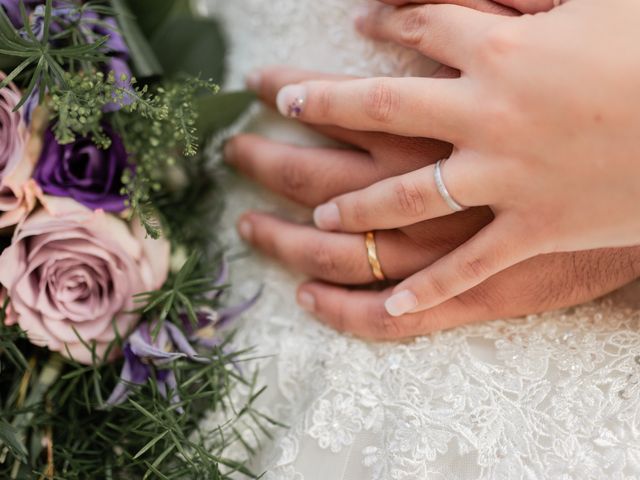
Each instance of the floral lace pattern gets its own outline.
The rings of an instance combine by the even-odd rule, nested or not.
[[[296,308],[294,292],[299,279],[268,260],[251,254],[234,264],[234,281],[248,297],[260,283],[267,287],[261,301],[247,317],[235,340],[239,347],[255,346],[262,381],[268,388],[259,409],[289,426],[275,429],[271,440],[246,431],[245,440],[258,449],[253,467],[270,480],[361,479],[384,480],[428,479],[640,479],[640,313],[631,298],[640,298],[638,286],[598,302],[563,311],[528,317],[467,326],[402,343],[369,343],[336,333],[315,321]],[[232,47],[227,85],[238,88],[247,72],[259,65],[279,63],[351,74],[416,74],[434,67],[414,54],[360,39],[351,29],[351,10],[367,0],[199,0],[196,4],[203,14],[217,15],[227,25]],[[236,217],[247,208],[260,208],[295,215],[307,215],[242,180],[233,178],[226,182],[230,191],[223,233],[230,245],[240,245],[233,228]],[[313,141],[293,124],[260,110],[248,128],[298,144]],[[218,423],[219,418],[206,418],[202,428]],[[239,404],[244,392],[237,389]]]

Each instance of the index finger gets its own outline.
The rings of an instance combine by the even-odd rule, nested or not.
[[[247,78],[247,87],[255,92],[262,101],[268,105],[275,107],[277,94],[284,86],[310,80],[324,80],[333,81],[352,80],[359,77],[330,74],[278,65],[263,68],[250,73]],[[315,125],[311,127],[322,134],[339,142],[355,146],[363,150],[368,150],[381,135],[369,132],[349,130],[329,125]]]
[[[385,132],[405,136],[429,137],[456,143],[471,126],[474,101],[467,77],[453,79],[445,78],[379,78],[338,81],[308,81],[284,87],[278,94],[276,104],[283,115],[310,123],[324,125],[330,124],[353,130]]]
[[[484,12],[512,16],[518,13],[514,10],[506,6],[510,1],[513,5],[514,0],[502,0],[505,5],[489,0],[378,0],[382,3],[394,6],[404,6],[408,5],[429,3],[436,4],[446,3],[453,4],[470,8]],[[528,2],[532,0],[524,0]]]

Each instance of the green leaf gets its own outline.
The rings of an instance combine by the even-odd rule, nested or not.
[[[219,83],[222,79],[224,68],[225,41],[216,22],[209,19],[198,19],[183,15],[171,18],[158,29],[151,40],[151,44],[165,72],[170,76],[185,74],[196,76]]]
[[[24,444],[19,438],[17,430],[10,424],[4,420],[0,419],[0,446],[5,445],[10,449],[12,453],[20,462],[25,463],[28,452]]]
[[[165,437],[169,432],[170,431],[164,431],[150,441],[141,449],[135,454],[133,458],[134,460],[139,458],[146,452],[150,449],[157,443]]]
[[[0,89],[4,88],[8,85],[24,70],[32,63],[36,60],[32,58],[27,58],[10,73],[6,77],[0,84]]]
[[[174,10],[177,5],[186,5],[188,8],[188,3],[184,0],[128,0],[127,4],[130,10],[136,19],[138,25],[143,34],[149,39],[155,32],[167,19]]]
[[[250,92],[241,91],[198,98],[198,110],[199,114],[197,127],[202,140],[207,139],[210,135],[219,130],[230,126],[251,104],[256,98],[254,94]]]
[[[146,38],[138,26],[136,20],[128,8],[126,4],[125,0],[111,0],[113,7],[116,12],[119,25],[129,48],[134,70],[139,77],[149,77],[162,74],[162,68],[153,50],[150,46]]]

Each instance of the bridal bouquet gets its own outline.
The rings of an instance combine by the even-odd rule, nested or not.
[[[237,306],[222,308],[228,268],[208,226],[214,225],[219,206],[212,168],[198,152],[205,138],[234,119],[250,101],[243,94],[215,95],[222,68],[223,43],[214,22],[193,17],[184,2],[158,0],[108,1],[52,0],[0,0],[0,478],[222,478],[236,470],[251,475],[242,464],[225,459],[219,453],[232,442],[240,442],[233,425],[242,415],[265,421],[251,406],[230,413],[228,422],[212,432],[199,431],[198,421],[206,410],[228,408],[227,397],[235,382],[246,382],[240,364],[246,352],[233,352],[219,329],[251,305],[255,298]]]

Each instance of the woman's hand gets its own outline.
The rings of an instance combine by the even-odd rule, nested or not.
[[[334,285],[315,280],[301,286],[298,293],[299,303],[332,327],[368,338],[387,339],[411,337],[472,322],[531,313],[577,304],[604,294],[634,280],[640,271],[640,249],[620,249],[542,256],[511,268],[457,297],[433,309],[396,318],[386,312],[384,304],[389,292],[352,290],[349,286],[371,283],[374,279],[367,257],[363,234],[324,232],[308,225],[299,225],[264,213],[252,212],[244,215],[238,223],[241,235],[254,247],[291,268]],[[350,131],[334,127],[319,127],[320,131],[344,143],[354,145],[358,150],[323,148],[302,148],[271,141],[254,135],[239,135],[228,142],[226,149],[226,160],[242,172],[276,192],[306,206],[314,207],[332,197],[367,185],[384,178],[412,171],[450,154],[450,145],[428,140],[374,133]],[[483,207],[401,228],[378,232],[376,236],[379,257],[386,275],[391,279],[402,279],[428,266],[457,247],[490,222],[494,216],[488,208]],[[265,102],[273,106],[278,90],[287,83],[304,81],[310,78],[329,78],[318,74],[282,68],[264,70],[254,85]]]
[[[538,13],[548,11],[564,3],[569,0],[497,0],[491,1],[487,6],[487,0],[459,0],[455,1],[447,0],[379,0],[382,2],[394,6],[404,6],[413,4],[438,3],[454,3],[466,7],[475,9],[481,11],[485,11],[495,13],[504,13],[505,10],[513,9],[519,13]]]
[[[451,254],[397,285],[386,307],[392,315],[422,311],[454,297],[509,267],[538,254],[640,244],[640,217],[636,211],[640,201],[640,61],[639,1],[619,0],[614,7],[600,0],[576,0],[535,16],[509,17],[436,2],[397,8],[379,5],[357,23],[364,34],[409,46],[462,72],[460,78],[396,78],[303,82],[283,88],[278,95],[279,111],[309,123],[338,125],[345,128],[443,139],[456,145],[441,174],[452,198],[464,207],[490,205],[496,219]],[[402,227],[453,213],[436,186],[433,164],[410,173],[381,181],[362,190],[336,197],[315,211],[316,225],[325,230],[361,232]]]

